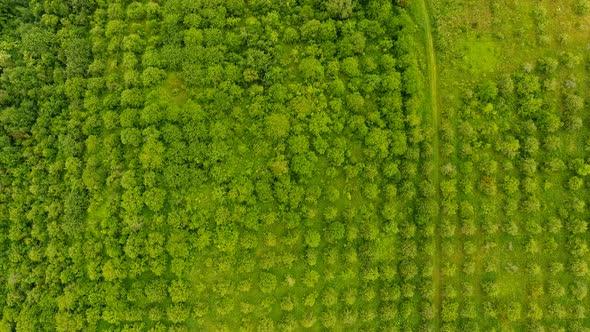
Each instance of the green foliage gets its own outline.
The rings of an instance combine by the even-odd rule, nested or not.
[[[270,273],[262,273],[260,278],[259,283],[260,290],[264,293],[270,293],[274,291],[277,286],[277,280],[276,276]]]
[[[590,12],[590,1],[586,0],[575,0],[574,3],[574,11],[577,15],[584,16],[589,14]]]
[[[179,280],[174,280],[168,290],[171,300],[175,303],[181,302],[185,302],[189,299],[190,291],[189,293],[189,288],[187,284]]]
[[[164,205],[166,194],[165,190],[160,189],[156,188],[152,188],[144,192],[143,196],[144,202],[149,209],[156,212],[160,211]]]
[[[288,136],[290,125],[289,119],[287,115],[283,114],[275,114],[277,113],[267,116],[266,121],[267,131],[269,135],[274,138],[284,138]]]
[[[587,177],[590,173],[586,132],[587,72],[579,45],[584,45],[584,17],[588,11],[587,1],[569,0],[557,11],[531,0],[505,8],[493,1],[419,1],[353,0],[296,1],[244,0],[211,1],[169,0],[161,1],[4,1],[0,7],[0,276],[0,330],[14,331],[246,331],[351,330],[416,331],[581,330],[587,326]],[[429,19],[436,19],[436,35]]]
[[[326,2],[326,6],[328,13],[334,17],[344,19],[348,18],[352,14],[353,8],[353,4],[352,0],[329,0]]]
[[[320,243],[321,239],[319,232],[315,231],[308,231],[305,236],[305,244],[310,247],[313,248],[318,247]]]
[[[323,67],[319,61],[319,60],[312,58],[303,58],[299,64],[299,68],[302,77],[306,80],[311,82],[323,80],[324,76],[324,71]]]

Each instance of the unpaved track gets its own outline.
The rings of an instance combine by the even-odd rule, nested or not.
[[[440,207],[440,181],[439,177],[440,167],[439,137],[440,115],[438,93],[438,75],[435,50],[432,34],[430,10],[430,5],[429,0],[419,0],[418,7],[423,24],[424,32],[424,38],[427,60],[428,80],[430,91],[431,120],[433,128],[433,135],[432,139],[434,170],[432,177],[433,184],[436,189],[436,199]],[[441,291],[440,258],[440,236],[438,233],[438,227],[440,224],[440,211],[435,221],[436,225],[435,239],[436,251],[433,258],[434,262],[433,281],[435,293],[433,303],[436,315],[434,327],[436,331],[440,330]]]

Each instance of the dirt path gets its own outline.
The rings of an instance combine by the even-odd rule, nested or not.
[[[438,93],[438,75],[435,50],[432,34],[431,23],[431,19],[429,11],[429,0],[419,0],[418,7],[420,14],[424,31],[424,38],[427,60],[428,80],[430,91],[430,104],[432,113],[431,118],[434,134],[432,138],[434,173],[432,177],[433,184],[436,189],[436,193],[435,198],[440,205],[440,181],[439,177],[440,165],[439,138],[440,116]],[[434,257],[434,264],[433,281],[435,292],[433,302],[436,315],[435,320],[435,330],[440,330],[441,289],[440,260],[440,237],[437,230],[435,236],[436,251]],[[437,227],[440,223],[440,212],[436,219]]]

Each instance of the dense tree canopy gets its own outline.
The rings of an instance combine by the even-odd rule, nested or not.
[[[525,0],[517,5],[510,1],[466,1],[310,0],[173,0],[117,1],[7,0],[0,2],[0,331],[298,331],[303,329],[345,331],[583,331],[588,328],[588,187],[590,171],[587,104],[588,55],[578,46],[588,44],[588,0],[567,0],[559,4]],[[518,54],[500,55],[518,46]],[[526,8],[526,18],[513,16]]]

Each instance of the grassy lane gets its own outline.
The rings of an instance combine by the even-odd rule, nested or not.
[[[440,115],[438,93],[438,76],[435,51],[432,35],[428,0],[419,0],[417,4],[417,21],[420,27],[423,29],[422,34],[426,52],[427,61],[428,81],[430,89],[430,94],[429,99],[432,113],[431,118],[434,134],[432,138],[433,152],[433,161],[435,169],[432,179],[434,187],[437,189],[435,198],[440,202],[440,183],[439,174],[440,166],[439,137]],[[434,265],[433,280],[435,292],[433,301],[435,308],[436,315],[435,322],[435,329],[439,330],[440,325],[441,291],[440,282],[441,284],[440,265],[440,235],[435,231],[436,251],[434,258]],[[438,227],[440,223],[440,215],[439,213],[436,222]]]

